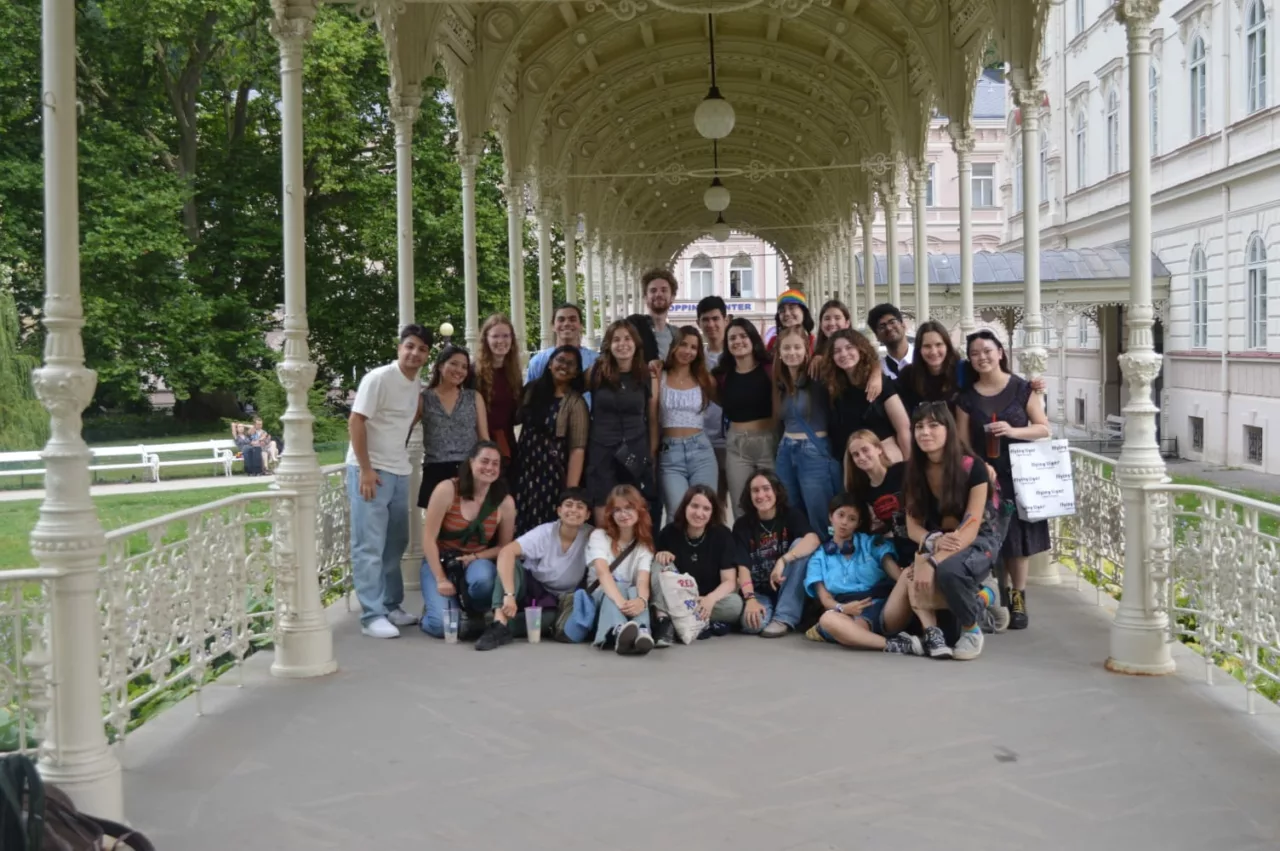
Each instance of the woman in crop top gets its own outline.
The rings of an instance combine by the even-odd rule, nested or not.
[[[719,473],[714,449],[703,429],[703,414],[708,404],[716,400],[715,384],[706,366],[701,335],[696,327],[685,326],[678,329],[659,378],[655,382],[654,395],[657,399],[661,434],[658,463],[663,502],[668,516],[673,518],[691,484],[704,484],[715,489]]]
[[[717,379],[721,404],[728,427],[725,452],[726,478],[730,496],[730,503],[737,511],[749,477],[759,469],[773,470],[777,447],[770,366],[771,359],[755,326],[747,319],[739,317],[730,321],[726,334],[726,356],[722,356],[713,374]]]
[[[783,435],[777,449],[775,470],[793,505],[803,512],[820,539],[827,539],[829,502],[841,488],[841,467],[832,455],[827,433],[828,399],[825,386],[808,375],[810,358],[807,335],[802,327],[788,327],[779,332],[776,351],[781,364],[774,370],[776,406],[783,424]]]

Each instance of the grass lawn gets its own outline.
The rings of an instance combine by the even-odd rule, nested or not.
[[[227,487],[104,496],[95,498],[94,502],[101,523],[107,532],[155,517],[211,502],[241,493],[263,490],[271,483],[269,479],[234,487]],[[0,503],[0,569],[33,567],[37,565],[29,550],[29,536],[38,519],[39,500]]]

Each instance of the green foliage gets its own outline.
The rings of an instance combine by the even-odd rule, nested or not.
[[[0,279],[0,451],[32,450],[41,448],[48,439],[48,415],[33,393],[30,376],[31,372],[38,364],[38,359],[24,349],[19,320],[13,294]]]
[[[258,374],[252,397],[255,409],[262,418],[264,427],[271,434],[282,438],[284,434],[281,418],[287,407],[286,392],[273,373]],[[328,403],[325,388],[318,383],[309,390],[308,397],[309,408],[315,419],[313,427],[314,441],[317,445],[347,440],[346,419]]]

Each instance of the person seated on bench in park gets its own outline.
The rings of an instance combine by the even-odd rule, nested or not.
[[[438,483],[430,495],[425,515],[423,541],[424,557],[420,573],[424,612],[420,625],[424,632],[438,638],[444,637],[446,612],[459,611],[459,638],[475,636],[477,631],[469,622],[474,616],[476,627],[480,625],[491,604],[497,572],[495,561],[503,547],[513,541],[516,515],[515,504],[501,475],[502,458],[497,444],[486,440],[477,442],[460,465],[458,476]]]
[[[586,546],[593,527],[587,524],[590,514],[589,496],[583,488],[568,488],[561,492],[556,509],[558,520],[538,525],[501,549],[497,561],[498,580],[493,589],[493,621],[477,641],[475,650],[488,651],[509,643],[516,634],[526,634],[524,618],[519,615],[528,605],[537,605],[546,610],[554,609],[554,636],[562,636],[564,623],[572,612],[574,594],[586,575]]]
[[[252,445],[251,432],[252,430],[250,424],[235,422],[231,422],[231,435],[238,451],[242,451],[245,447]]]
[[[279,459],[278,442],[264,429],[262,417],[255,417],[249,435],[250,445],[261,448],[265,455],[268,468],[274,468]]]
[[[846,492],[836,496],[829,502],[829,519],[833,536],[809,559],[805,579],[806,592],[821,603],[824,611],[817,624],[805,634],[808,638],[858,649],[877,650],[891,654],[924,656],[920,638],[904,632],[912,617],[906,585],[898,581],[901,573],[892,539],[869,533],[871,515],[860,497]]]

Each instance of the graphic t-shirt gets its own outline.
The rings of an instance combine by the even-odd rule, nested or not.
[[[905,461],[890,465],[881,484],[870,488],[868,493],[869,505],[874,521],[872,525],[874,533],[883,536],[894,543],[899,564],[909,564],[917,546],[909,538],[906,525],[905,503],[903,495],[906,466]]]
[[[757,593],[773,594],[769,578],[776,563],[790,548],[793,543],[813,531],[804,512],[792,507],[784,517],[776,517],[771,521],[761,521],[744,515],[735,521],[733,532],[744,557]]]

